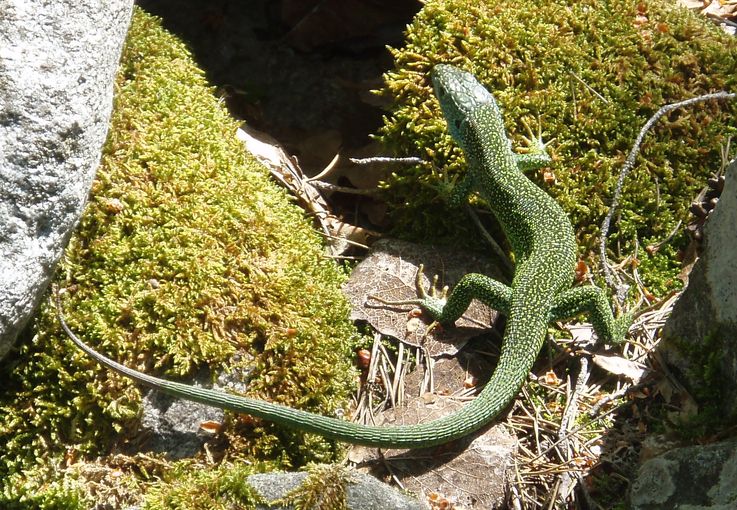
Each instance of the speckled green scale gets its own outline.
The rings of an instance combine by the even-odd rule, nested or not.
[[[150,376],[121,365],[93,350],[73,334],[62,320],[62,326],[77,346],[99,362],[136,381],[178,397],[258,417],[294,428],[351,443],[385,447],[412,448],[432,446],[465,436],[487,424],[514,399],[525,380],[542,345],[549,321],[585,311],[590,312],[598,337],[613,342],[621,341],[629,323],[628,316],[615,321],[604,294],[596,287],[570,288],[574,278],[575,246],[572,226],[561,208],[545,193],[524,176],[521,170],[538,167],[550,161],[542,144],[531,154],[517,155],[512,151],[498,106],[492,95],[471,74],[447,65],[437,65],[432,72],[433,85],[453,138],[463,149],[468,165],[468,175],[457,187],[452,201],[459,204],[471,190],[479,192],[489,204],[504,229],[514,251],[517,265],[511,288],[480,274],[469,274],[462,278],[447,300],[429,297],[417,300],[436,320],[448,323],[456,321],[475,297],[506,314],[508,318],[499,362],[490,380],[477,398],[452,415],[423,424],[391,427],[367,426],[215,390],[195,387]]]

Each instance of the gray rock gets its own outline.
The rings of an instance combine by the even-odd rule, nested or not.
[[[460,452],[452,452],[453,445],[447,446],[440,451],[422,450],[408,452],[403,456],[396,457],[387,455],[385,462],[391,467],[391,472],[402,484],[403,488],[428,498],[433,493],[444,499],[451,501],[460,508],[489,510],[507,508],[506,501],[517,445],[517,438],[509,433],[505,425],[495,425],[474,438],[470,444]]]
[[[492,510],[506,507],[505,500],[517,445],[517,438],[510,434],[504,425],[495,425],[451,443],[436,447],[412,450],[378,449],[359,446],[353,446],[348,457],[351,461],[374,476],[384,477],[390,474],[405,489],[423,498],[435,497],[439,502],[443,500],[451,501],[460,508]],[[431,401],[426,401],[427,396],[408,399],[406,395],[407,406],[394,411],[385,411],[379,415],[387,419],[393,415],[389,423],[406,425],[435,420],[458,412],[465,405],[455,399],[439,395],[433,396]],[[436,389],[443,386],[442,378],[449,360],[440,360],[435,363]],[[405,379],[408,388],[415,372]]]
[[[146,392],[142,401],[142,412],[140,428],[136,436],[122,450],[131,456],[141,452],[163,453],[170,460],[177,460],[194,456],[201,451],[203,446],[212,436],[207,429],[216,428],[225,421],[225,412],[219,408],[183,399],[177,398],[163,392],[151,389]],[[246,393],[248,389],[248,379],[251,372],[251,367],[238,366],[219,375],[215,384],[212,384],[209,370],[203,370],[192,380],[185,382],[193,387],[204,388],[212,388],[231,393]],[[237,354],[232,358],[232,362],[239,362],[244,359],[242,354]],[[205,422],[211,426],[203,428]]]
[[[38,0],[0,0],[0,358],[4,357],[33,312],[48,284],[86,201],[107,132],[112,104],[113,80],[132,10],[132,0],[88,0],[51,2]]]
[[[673,509],[688,510],[729,510],[737,508],[737,441],[731,441],[703,446],[695,446],[675,449],[644,463],[640,468],[631,489],[630,500],[633,510],[669,510]]]
[[[732,420],[737,419],[737,387],[734,383],[737,378],[737,269],[737,171],[737,161],[733,161],[725,173],[725,185],[720,199],[704,227],[705,245],[701,256],[690,273],[688,285],[674,308],[671,316],[665,326],[659,350],[670,369],[685,384],[701,407],[716,409],[719,415]]]
[[[145,396],[142,403],[143,411],[140,434],[144,439],[141,445],[131,444],[130,453],[141,451],[160,453],[166,454],[167,459],[177,460],[193,456],[199,452],[208,438],[208,434],[201,429],[201,425],[206,422],[222,423],[224,419],[224,411],[210,406],[177,398],[155,390],[150,390]]]
[[[346,491],[347,508],[351,510],[428,510],[428,506],[415,499],[401,493],[394,488],[387,485],[370,476],[352,471],[349,474],[350,480],[347,484]],[[303,472],[295,473],[272,473],[252,475],[248,477],[248,482],[260,495],[265,501],[270,503],[283,497],[300,486],[306,479],[308,474]],[[291,509],[295,507],[282,505],[268,506],[258,505],[257,510],[272,510]]]

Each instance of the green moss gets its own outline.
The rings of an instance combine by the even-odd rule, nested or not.
[[[263,465],[258,466],[243,464],[222,464],[214,469],[202,469],[202,465],[196,469],[188,462],[182,462],[177,465],[160,484],[158,484],[147,494],[143,508],[147,510],[208,510],[251,509],[263,503],[257,491],[248,484],[247,479],[250,475],[263,472],[274,467]]]
[[[83,488],[66,480],[54,481],[48,484],[40,491],[36,483],[24,484],[22,479],[13,476],[11,480],[5,480],[15,484],[11,487],[7,482],[0,496],[0,505],[5,510],[24,510],[28,509],[57,510],[85,510],[89,508],[91,501],[86,499]]]
[[[219,104],[183,44],[162,29],[158,20],[136,9],[121,61],[110,133],[86,211],[68,249],[57,282],[71,290],[65,306],[70,326],[93,347],[129,366],[161,376],[182,379],[205,365],[219,371],[235,352],[250,371],[249,395],[329,415],[343,406],[352,388],[351,343],[356,334],[348,319],[348,306],[338,289],[345,276],[322,253],[321,242],[299,209],[290,204],[286,194],[269,181],[267,171],[248,155],[235,136],[237,125]],[[49,303],[43,304],[28,338],[19,343],[19,352],[0,368],[4,391],[0,395],[0,480],[28,483],[29,488],[47,483],[55,466],[108,451],[113,441],[122,441],[135,431],[140,410],[140,392],[134,384],[100,367],[75,348],[60,331]],[[278,459],[282,466],[334,459],[335,444],[257,421],[244,428],[234,419],[227,431],[231,446],[248,446],[242,451],[234,449],[231,455]],[[8,502],[21,493],[5,485]]]
[[[308,467],[308,476],[300,486],[290,492],[277,503],[289,507],[293,507],[297,510],[347,510],[347,496],[346,487],[351,481],[351,474],[349,469],[342,465],[336,464],[332,465],[313,465]]]
[[[555,184],[543,180],[541,172],[529,176],[557,198],[574,222],[583,256],[589,256],[598,245],[599,227],[612,199],[614,185],[625,158],[645,121],[662,105],[717,90],[736,88],[737,42],[712,24],[669,2],[631,0],[566,2],[429,0],[408,29],[405,47],[394,52],[397,67],[386,75],[385,94],[398,99],[381,133],[381,139],[399,155],[417,155],[433,162],[437,170],[429,171],[427,166],[398,170],[386,183],[396,229],[413,238],[466,242],[479,237],[463,211],[448,211],[436,190],[445,173],[451,179],[463,172],[462,153],[450,140],[427,77],[435,63],[452,63],[474,73],[495,94],[503,108],[508,133],[515,146],[522,146],[523,121],[534,127],[540,121],[546,139],[556,138],[553,144]],[[633,253],[635,237],[643,247],[664,240],[679,220],[686,219],[688,206],[709,175],[720,167],[719,148],[734,131],[735,104],[711,102],[668,115],[648,134],[636,166],[625,182],[617,224],[608,244],[616,258]],[[656,271],[651,282],[660,290],[665,279],[675,287],[678,265],[667,250],[660,250],[649,267]],[[649,285],[652,275],[642,274]]]
[[[690,371],[685,378],[690,381],[689,390],[699,407],[697,413],[678,422],[673,431],[682,438],[691,440],[707,437],[711,437],[732,426],[737,422],[737,408],[730,413],[724,411],[724,402],[728,400],[724,394],[726,388],[731,387],[734,383],[724,371],[722,367],[725,344],[729,339],[717,328],[704,338],[702,342],[695,342],[682,338],[673,338],[669,339],[684,358],[689,360]]]
[[[659,247],[657,256],[650,256],[640,247],[638,258],[638,270],[640,275],[646,275],[648,283],[648,290],[655,295],[662,296],[674,288],[680,288],[683,282],[678,276],[681,270],[681,258],[677,246],[683,246],[688,243],[684,232],[669,243],[664,244]]]

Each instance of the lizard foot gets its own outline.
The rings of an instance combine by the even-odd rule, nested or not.
[[[542,141],[542,136],[539,119],[538,121],[538,133],[534,134],[532,130],[526,122],[523,122],[529,137],[522,136],[527,145],[521,153],[515,153],[515,158],[518,168],[523,171],[537,169],[550,165],[553,161],[547,151],[547,147],[553,140],[546,142]]]
[[[620,344],[625,342],[625,336],[628,332],[630,327],[633,323],[634,317],[632,313],[626,313],[614,319],[610,341],[614,344]]]
[[[387,300],[375,295],[369,295],[368,298],[386,305],[416,305],[421,307],[429,313],[432,317],[436,317],[440,315],[447,300],[447,296],[449,288],[445,285],[439,292],[437,285],[439,277],[436,273],[433,278],[428,291],[425,290],[422,284],[424,272],[424,264],[420,264],[415,275],[415,284],[418,298],[407,300]]]
[[[540,120],[538,117],[537,126],[537,133],[534,133],[528,122],[523,119],[522,123],[526,130],[528,136],[520,136],[525,142],[529,151],[536,153],[543,153],[547,152],[547,148],[556,138],[551,139],[546,142],[543,141],[542,136],[542,129]]]

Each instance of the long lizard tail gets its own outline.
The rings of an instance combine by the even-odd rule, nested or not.
[[[423,424],[386,427],[361,425],[256,399],[229,394],[223,391],[195,387],[154,377],[137,371],[111,360],[88,346],[74,334],[63,319],[59,298],[57,294],[57,308],[62,328],[77,346],[94,359],[113,370],[138,382],[177,397],[211,406],[254,416],[293,428],[350,443],[370,446],[398,448],[420,448],[441,444],[464,436],[483,427],[501,412],[515,397],[528,374],[545,333],[544,329],[539,332],[538,348],[530,355],[529,342],[515,342],[505,336],[499,363],[490,380],[477,398],[454,414]],[[520,359],[525,360],[528,366],[520,367]]]

